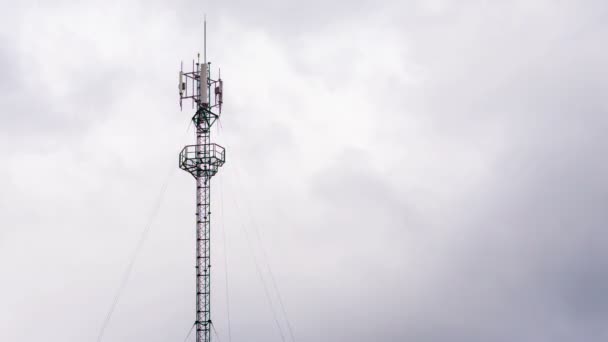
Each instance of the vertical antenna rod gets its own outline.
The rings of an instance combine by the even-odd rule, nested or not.
[[[204,52],[203,50],[204,56],[204,63],[207,64],[206,46],[206,13],[204,16]]]
[[[195,262],[196,282],[196,310],[195,314],[196,342],[211,342],[211,305],[210,262],[211,198],[210,183],[211,179],[225,162],[225,149],[221,146],[211,142],[210,136],[211,128],[220,115],[222,99],[218,100],[218,96],[210,96],[212,89],[217,94],[223,94],[223,81],[212,79],[206,56],[206,17],[204,23],[204,63],[197,62],[191,72],[180,72],[180,101],[190,98],[197,109],[191,120],[196,128],[196,144],[185,146],[179,156],[179,167],[192,175],[196,181],[196,258]],[[192,85],[192,94],[187,93],[188,83]]]

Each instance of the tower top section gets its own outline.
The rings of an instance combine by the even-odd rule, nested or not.
[[[192,60],[191,71],[184,71],[184,64],[182,60],[179,75],[179,82],[178,84],[180,109],[183,109],[183,104],[184,100],[191,100],[192,109],[202,110],[206,111],[217,119],[221,115],[223,100],[223,82],[221,78],[220,70],[218,68],[217,78],[213,77],[211,70],[211,62],[207,60],[206,47],[206,17],[204,23],[203,52],[203,59],[202,63],[200,53],[197,54],[197,58]]]
[[[207,60],[206,51],[206,19],[204,25],[203,60],[198,52],[196,60],[192,61],[192,70],[185,73],[183,60],[181,64],[178,87],[180,103],[182,110],[184,100],[189,101],[195,112],[192,117],[192,121],[196,130],[197,141],[195,145],[186,146],[180,153],[179,162],[179,167],[192,175],[198,180],[204,178],[210,178],[216,174],[225,161],[225,151],[223,147],[210,141],[211,127],[221,115],[223,100],[223,83],[218,69],[217,78],[212,76],[211,63]]]

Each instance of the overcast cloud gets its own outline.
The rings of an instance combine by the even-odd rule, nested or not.
[[[297,341],[415,341],[419,342],[528,341],[606,341],[608,337],[608,158],[608,48],[608,5],[601,1],[318,1],[33,1],[13,2],[1,0],[0,26],[0,341],[95,341],[132,252],[151,214],[153,224],[102,341],[183,341],[194,319],[194,180],[176,166],[181,146],[195,142],[189,124],[190,108],[179,111],[176,84],[180,60],[188,62],[202,49],[202,14],[208,13],[208,55],[225,80],[225,108],[212,138],[227,148],[227,163],[212,183],[213,320],[222,341],[229,341],[227,293],[232,341],[282,341],[275,317],[287,342],[291,340],[272,280],[273,274]],[[263,284],[271,295],[269,306]]]

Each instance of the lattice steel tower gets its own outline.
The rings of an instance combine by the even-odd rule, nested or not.
[[[204,55],[202,64],[199,53],[197,60],[192,62],[192,72],[183,72],[183,61],[179,76],[180,109],[184,99],[192,99],[192,107],[196,109],[192,122],[196,129],[196,145],[185,146],[179,155],[179,167],[188,172],[196,179],[196,316],[195,325],[197,342],[209,342],[211,338],[211,330],[210,279],[210,233],[211,201],[210,183],[211,179],[225,162],[225,149],[221,146],[210,142],[211,127],[220,116],[223,96],[223,83],[219,74],[217,80],[212,79],[210,69],[211,63],[206,60],[206,20],[204,26]]]

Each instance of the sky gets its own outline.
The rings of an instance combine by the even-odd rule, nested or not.
[[[0,1],[0,323],[0,341],[97,341],[117,291],[120,295],[102,336],[102,341],[184,341],[194,320],[195,180],[176,166],[182,146],[194,143],[190,106],[179,109],[177,85],[180,61],[187,65],[202,49],[202,14],[208,17],[208,57],[224,81],[224,109],[211,138],[226,148],[226,163],[212,182],[212,317],[219,341],[370,341],[471,342],[606,341],[608,337],[608,157],[608,48],[608,5],[601,1],[538,0],[488,1],[275,1],[108,0]],[[135,260],[124,287],[121,283],[130,260]]]

